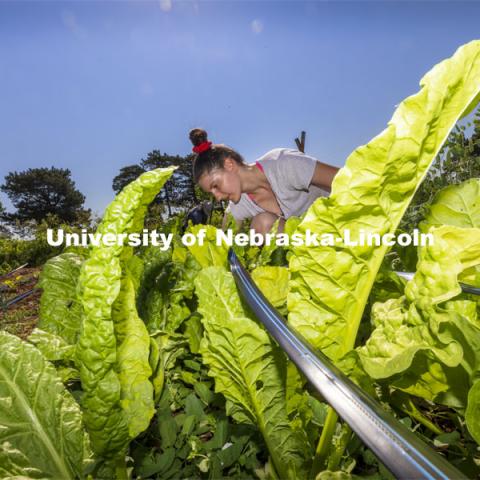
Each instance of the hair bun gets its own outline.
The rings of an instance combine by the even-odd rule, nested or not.
[[[198,128],[194,128],[196,129],[192,129],[189,133],[189,138],[193,145],[195,147],[203,143],[208,141],[208,136],[206,131],[202,129]]]

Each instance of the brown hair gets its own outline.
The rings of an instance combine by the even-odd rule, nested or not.
[[[225,145],[219,144],[212,144],[209,149],[195,155],[193,162],[193,179],[196,184],[203,174],[208,173],[217,168],[223,169],[225,159],[230,158],[239,164],[245,164],[243,157],[238,153],[236,151]],[[208,141],[207,133],[204,129],[196,128],[189,131],[189,137],[194,147]]]

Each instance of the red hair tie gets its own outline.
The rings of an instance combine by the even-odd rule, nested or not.
[[[212,142],[208,141],[205,141],[192,148],[192,151],[198,154],[202,153],[210,149]]]

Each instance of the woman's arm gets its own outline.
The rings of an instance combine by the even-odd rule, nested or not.
[[[339,168],[317,161],[316,164],[313,176],[312,177],[311,184],[324,189],[331,191],[331,186],[333,179],[338,171]]]

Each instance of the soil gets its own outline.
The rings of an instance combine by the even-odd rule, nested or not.
[[[26,267],[0,280],[0,330],[5,330],[22,338],[26,339],[37,324],[39,312],[39,302],[42,290],[38,289],[27,297],[11,305],[7,306],[8,302],[20,295],[36,288],[41,268],[30,268]]]

